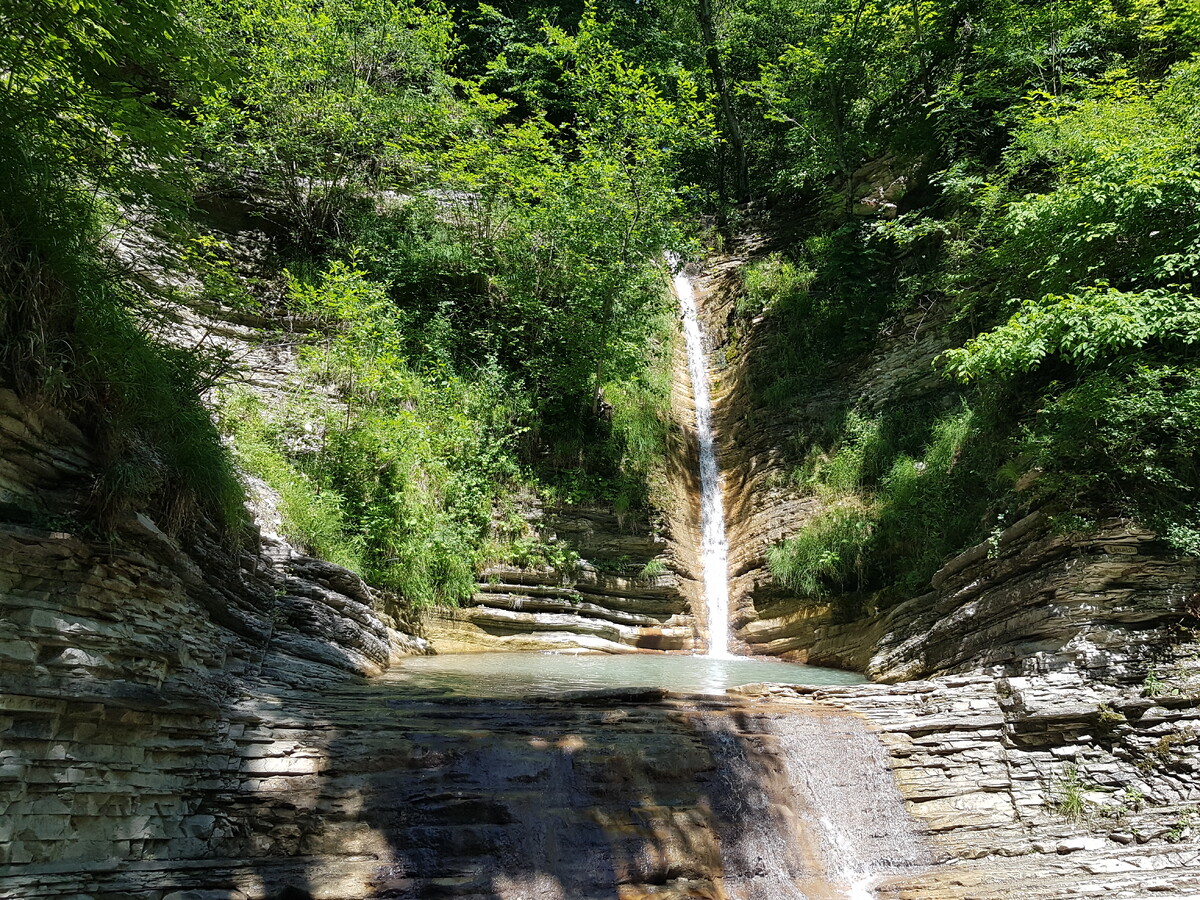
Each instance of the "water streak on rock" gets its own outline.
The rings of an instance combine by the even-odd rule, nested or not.
[[[932,862],[930,852],[906,811],[883,746],[858,717],[815,708],[807,713],[743,712],[734,731],[728,718],[710,715],[702,720],[706,743],[716,762],[714,809],[720,841],[725,892],[733,900],[860,900],[875,897],[874,885],[885,876],[922,870]]]
[[[687,273],[680,267],[673,278],[673,288],[679,300],[687,349],[688,364],[696,410],[696,428],[699,445],[701,494],[701,549],[709,634],[707,655],[717,657],[729,656],[728,641],[729,618],[728,549],[725,532],[722,478],[715,447],[707,362],[694,294]],[[677,258],[668,256],[671,266],[678,266]]]

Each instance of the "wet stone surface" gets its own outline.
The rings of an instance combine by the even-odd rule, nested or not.
[[[725,698],[674,696],[659,690],[587,692],[533,701],[404,694],[388,683],[330,678],[320,691],[252,678],[208,717],[184,710],[117,711],[111,703],[89,729],[82,704],[74,708],[75,736],[46,725],[48,707],[6,700],[26,751],[42,747],[23,777],[52,787],[35,806],[5,818],[9,842],[34,858],[9,857],[0,869],[0,897],[269,898],[465,897],[470,898],[821,898],[878,896],[904,899],[1187,896],[1200,891],[1200,853],[1184,812],[1195,802],[1195,745],[1169,741],[1176,754],[1152,771],[1123,756],[1166,725],[1186,729],[1195,711],[1176,700],[1149,707],[1067,679],[948,678],[899,686],[750,687]],[[1069,822],[1053,808],[1067,762],[1077,766],[1091,805],[1087,821]],[[1107,748],[1095,737],[1094,700],[1128,712],[1127,731]],[[1118,785],[1141,784],[1144,805],[1117,815],[1104,812]],[[120,824],[78,840],[90,813]],[[53,859],[38,859],[35,838],[70,848]],[[131,785],[123,801],[114,789],[116,777]]]

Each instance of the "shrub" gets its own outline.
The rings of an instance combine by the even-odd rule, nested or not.
[[[137,208],[139,217],[170,221],[181,202],[179,122],[167,113],[177,90],[206,82],[207,59],[194,32],[176,3],[100,2],[85,4],[15,4],[4,9],[0,56],[7,64],[0,108],[0,377],[28,398],[53,404],[67,413],[94,439],[99,457],[90,499],[91,512],[106,527],[132,509],[147,510],[171,531],[207,517],[235,538],[244,519],[241,492],[230,461],[198,395],[211,383],[214,359],[177,350],[151,337],[141,319],[143,298],[114,258],[110,236],[129,226],[123,211]]]
[[[768,549],[768,562],[772,574],[783,584],[810,598],[820,598],[827,594],[830,584],[844,590],[861,585],[866,571],[865,553],[877,521],[872,509],[855,506],[850,503],[842,503],[824,511],[792,538]]]
[[[964,404],[958,410],[938,414],[925,407],[899,408],[872,419],[851,410],[834,430],[834,446],[828,451],[812,453],[795,478],[822,500],[826,507],[797,534],[768,550],[768,565],[779,582],[813,598],[833,592],[883,587],[904,597],[922,589],[948,556],[979,538],[990,492],[977,492],[969,503],[962,499],[976,484],[989,485],[1001,451],[972,408]]]

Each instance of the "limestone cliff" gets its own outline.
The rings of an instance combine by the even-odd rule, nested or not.
[[[772,423],[736,417],[737,366],[720,380],[739,636],[753,649],[865,667],[888,680],[954,670],[1007,669],[1010,677],[972,675],[840,688],[756,687],[724,699],[667,696],[647,690],[518,701],[420,695],[382,673],[398,655],[426,649],[354,573],[301,555],[273,533],[270,492],[256,489],[262,543],[238,550],[201,529],[187,542],[166,535],[145,515],[125,518],[114,535],[97,536],[72,525],[71,504],[86,487],[92,453],[83,434],[55,414],[0,391],[0,784],[0,898],[207,900],[453,896],[469,898],[764,898],[845,895],[844,863],[871,876],[877,896],[921,900],[1187,896],[1199,890],[1194,820],[1200,765],[1195,647],[1168,630],[1196,577],[1189,563],[1162,556],[1150,535],[1118,521],[1083,539],[1056,533],[1036,514],[945,564],[923,596],[856,622],[841,622],[772,586],[762,567],[762,544],[810,515],[815,501],[781,488]],[[430,628],[465,645],[650,649],[695,641],[686,605],[696,603],[693,437],[683,416],[673,439],[674,547],[604,510],[542,510],[539,527],[574,544],[588,562],[567,573],[497,568],[482,580],[477,602]],[[258,346],[262,324],[197,319],[196,310],[178,312],[209,338]],[[864,372],[864,390],[920,389],[925,372],[877,383]],[[290,335],[276,331],[272,355],[286,373]],[[688,390],[677,380],[677,408],[687,410]],[[715,270],[706,283],[719,289],[730,270]],[[665,556],[667,572],[644,565]]]

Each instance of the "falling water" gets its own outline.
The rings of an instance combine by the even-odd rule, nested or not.
[[[829,709],[805,711],[751,712],[741,717],[732,729],[729,720],[710,715],[700,720],[700,732],[716,763],[713,808],[719,835],[726,893],[730,900],[869,900],[876,897],[875,886],[885,876],[920,870],[933,862],[929,849],[906,811],[885,752],[877,737],[855,716]]]
[[[882,876],[922,868],[931,862],[929,851],[906,811],[884,749],[878,738],[852,715],[785,716],[772,724],[789,781],[803,809],[799,819],[821,838],[828,877],[845,886],[847,900],[866,900],[875,896],[873,885]]]
[[[699,445],[701,494],[701,550],[709,632],[708,657],[727,657],[729,608],[727,550],[722,493],[722,478],[715,451],[707,363],[694,295],[690,281],[681,267],[673,277],[674,289],[680,303],[687,349],[688,363],[696,410],[696,427]],[[668,256],[672,267],[679,265],[676,257]]]

